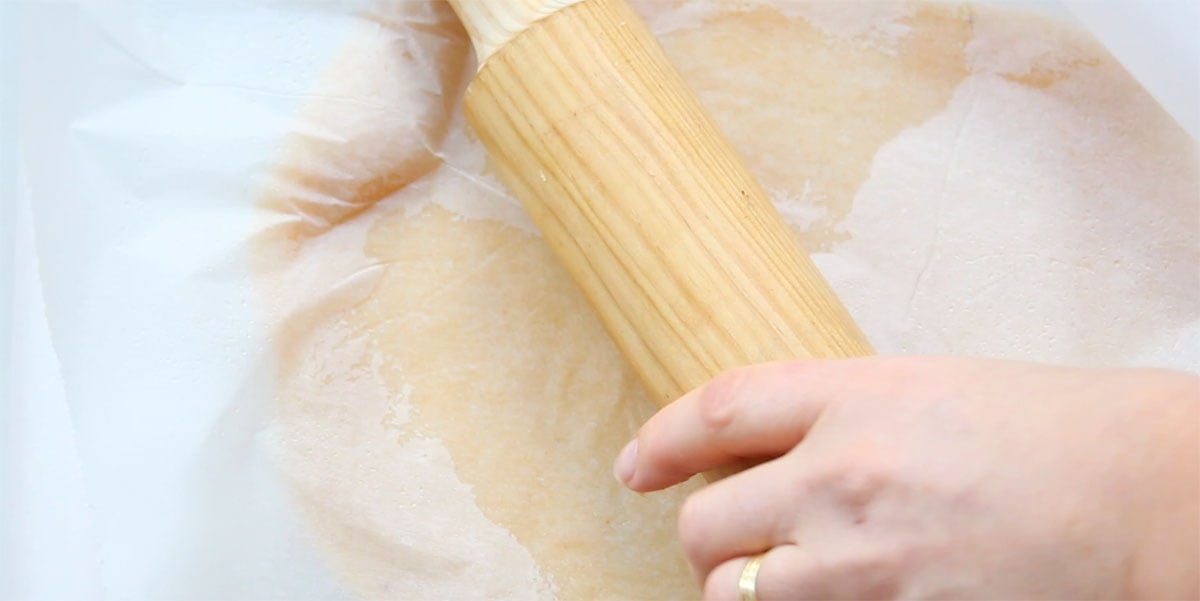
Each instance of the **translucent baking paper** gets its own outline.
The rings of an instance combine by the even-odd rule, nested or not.
[[[547,597],[574,590],[534,547],[498,510],[483,479],[473,479],[449,437],[422,431],[394,463],[409,471],[381,473],[375,494],[354,469],[375,469],[373,452],[349,458],[343,467],[356,484],[340,487],[330,444],[305,463],[280,397],[330,368],[286,368],[288,331],[329,305],[369,299],[387,274],[387,262],[368,254],[366,230],[405,232],[406,219],[446,215],[445,229],[461,221],[531,236],[530,257],[546,256],[520,207],[489,174],[457,104],[474,65],[441,6],[412,2],[26,3],[16,11],[17,91],[20,183],[11,366],[20,426],[3,457],[16,524],[0,576],[28,595],[128,598]],[[933,113],[881,142],[843,214],[826,203],[820,184],[795,186],[797,163],[822,161],[787,145],[777,152],[761,150],[747,115],[775,119],[779,127],[803,118],[785,97],[749,105],[700,64],[683,69],[764,182],[879,351],[984,354],[1089,365],[1149,364],[1200,369],[1200,277],[1197,273],[1195,146],[1145,94],[1103,99],[1065,73],[1092,66],[979,18],[964,78]],[[638,3],[675,58],[718,35],[729,14],[814,25],[829,42],[861,44],[865,52],[902,52],[911,6],[738,3]],[[1131,140],[1111,157],[1122,178],[1066,158],[1093,140]],[[398,381],[382,395],[397,408],[387,419],[401,434],[421,407]],[[556,483],[517,481],[494,495],[521,500]],[[461,368],[455,350],[413,340],[444,369]],[[1076,193],[1038,188],[1045,172],[1071,173]],[[620,413],[611,424],[630,433],[647,408]],[[320,399],[334,412],[354,405],[355,395]],[[670,499],[653,508],[613,496],[635,512],[670,511]],[[1096,115],[1129,116],[1130,123],[1093,124]],[[597,456],[589,470],[605,473],[610,456]],[[398,363],[370,366],[377,373],[409,369]],[[1096,112],[1071,104],[1095,96]],[[359,530],[330,526],[361,517]],[[735,84],[744,72],[717,73]],[[303,434],[320,443],[320,427]]]

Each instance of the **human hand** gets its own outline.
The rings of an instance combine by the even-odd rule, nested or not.
[[[616,476],[637,492],[666,488],[695,474],[748,459],[764,462],[702,489],[688,498],[679,515],[679,537],[707,599],[738,599],[738,579],[750,556],[765,552],[755,586],[759,599],[908,598],[1175,598],[1200,596],[1200,378],[1183,372],[1143,369],[1075,369],[1007,361],[942,357],[877,357],[845,360],[800,360],[751,366],[726,373],[664,408],[647,422],[617,459]]]

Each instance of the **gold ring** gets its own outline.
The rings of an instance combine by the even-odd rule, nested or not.
[[[756,589],[756,582],[762,560],[766,553],[761,553],[752,557],[744,567],[738,581],[738,588],[741,601],[758,601]]]

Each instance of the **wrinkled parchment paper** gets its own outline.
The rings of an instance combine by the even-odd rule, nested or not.
[[[516,203],[488,172],[482,151],[464,126],[457,102],[474,66],[461,32],[439,3],[339,3],[30,5],[20,14],[20,145],[38,287],[78,464],[81,538],[89,543],[73,560],[45,550],[24,561],[59,562],[104,596],[210,598],[695,596],[672,542],[673,509],[687,490],[643,497],[620,491],[607,473],[611,455],[653,409]],[[1200,369],[1196,143],[1091,39],[1069,27],[1004,11],[904,4],[646,2],[636,4],[880,351],[986,354],[1089,365],[1153,364]]]

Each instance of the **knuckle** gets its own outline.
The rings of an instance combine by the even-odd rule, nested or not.
[[[687,557],[695,564],[696,560],[701,557],[707,540],[707,527],[709,523],[708,511],[703,496],[698,493],[694,493],[684,500],[678,514],[678,536],[681,547]]]
[[[836,489],[843,501],[852,505],[866,505],[888,487],[891,481],[890,474],[885,470],[877,466],[861,466],[844,472],[836,483]]]
[[[719,431],[724,429],[735,420],[737,409],[736,404],[738,392],[743,385],[747,371],[740,369],[734,369],[720,374],[707,383],[698,391],[697,406],[698,417],[704,426],[713,431]]]
[[[877,500],[883,494],[898,487],[900,482],[894,459],[881,450],[869,447],[848,453],[843,459],[831,462],[821,476],[822,485],[832,496],[833,500],[850,511],[855,523],[864,523],[869,516],[867,511]]]

